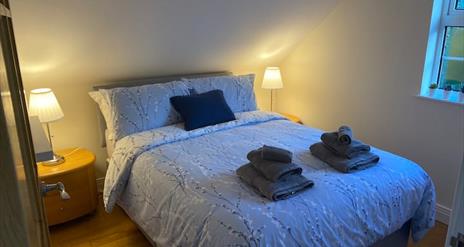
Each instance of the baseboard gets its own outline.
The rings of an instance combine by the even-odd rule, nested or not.
[[[451,209],[442,205],[437,203],[436,206],[436,220],[447,225],[448,225],[451,214]]]
[[[105,177],[100,177],[102,178],[97,178],[96,181],[97,189],[98,193],[102,193],[104,188],[104,183]]]

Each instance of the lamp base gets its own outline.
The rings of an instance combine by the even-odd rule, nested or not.
[[[54,157],[50,160],[48,160],[41,162],[42,165],[47,166],[55,166],[61,164],[65,162],[65,158],[63,156],[59,155],[58,155],[54,153],[53,156]]]

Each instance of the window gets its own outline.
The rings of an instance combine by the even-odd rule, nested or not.
[[[462,104],[462,96],[458,96],[459,92],[464,93],[464,4],[464,0],[435,0],[433,6],[426,59],[424,69],[424,73],[421,91],[421,95],[429,94],[429,89],[430,85],[436,83],[438,88],[439,94],[440,97],[445,97],[449,93],[444,93],[439,90],[451,92],[457,96],[453,101],[457,101]]]
[[[464,27],[450,26],[446,26],[444,32],[444,38],[442,51],[441,57],[439,62],[440,64],[438,78],[438,85],[440,89],[452,88],[450,90],[459,91],[464,85]]]
[[[457,0],[456,3],[455,8],[458,10],[464,10],[464,0]]]

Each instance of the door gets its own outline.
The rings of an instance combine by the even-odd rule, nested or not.
[[[49,246],[48,229],[44,212],[42,199],[39,193],[36,166],[29,125],[23,88],[19,68],[12,26],[8,0],[0,0],[0,91],[1,95],[0,106],[0,246]]]
[[[462,165],[460,169],[458,181],[455,191],[454,198],[454,203],[447,235],[446,246],[460,247],[464,247],[464,156]]]

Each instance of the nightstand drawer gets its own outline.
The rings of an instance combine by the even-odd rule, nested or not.
[[[82,169],[76,170],[71,173],[64,174],[59,176],[49,177],[40,179],[46,183],[54,183],[61,182],[65,185],[66,191],[70,191],[80,189],[84,188],[82,187],[88,188],[90,185],[89,180],[94,178],[95,177],[93,171],[93,169],[89,169],[86,168]],[[57,191],[53,191],[48,193],[50,195],[54,194],[58,194],[58,192]]]
[[[95,206],[92,202],[88,197],[90,193],[88,189],[82,189],[76,190],[68,191],[72,199],[66,200],[62,200],[59,194],[55,193],[48,195],[44,198],[47,217],[49,225],[53,225],[65,222],[76,218],[86,214],[90,213],[95,210]]]
[[[60,224],[92,212],[96,209],[97,203],[97,195],[95,173],[94,167],[95,155],[89,151],[84,149],[71,149],[62,151],[62,155],[65,156],[65,162],[59,165],[53,166],[38,165],[39,180],[47,184],[54,184],[58,182],[63,183],[66,191],[69,195],[71,199],[65,200],[61,199],[59,191],[50,191],[44,198],[45,209],[49,225]]]

